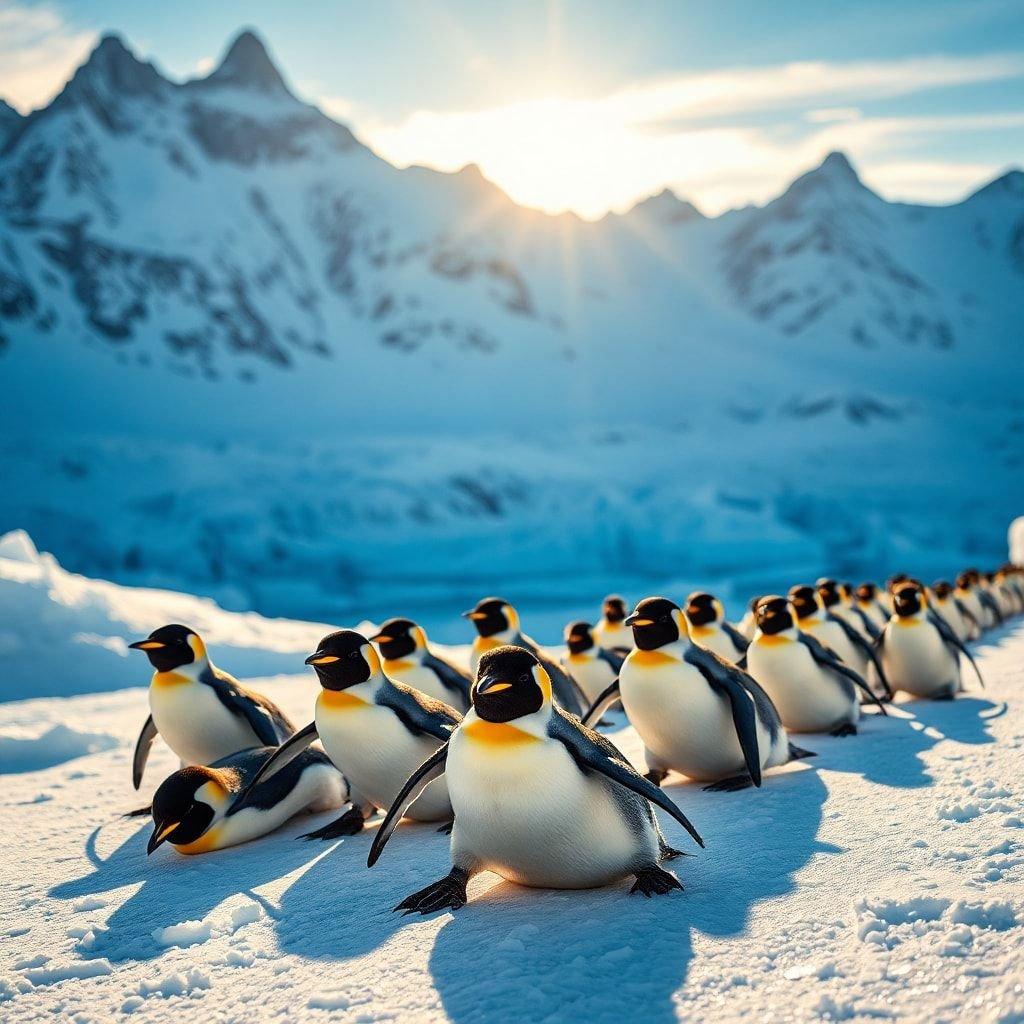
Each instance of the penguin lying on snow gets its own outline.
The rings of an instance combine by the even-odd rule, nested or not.
[[[429,648],[425,631],[417,624],[406,618],[392,618],[382,624],[378,633],[368,639],[377,644],[384,661],[383,670],[388,677],[398,680],[431,697],[443,701],[462,713],[470,707],[469,691],[472,681],[470,676],[435,654]]]
[[[289,738],[269,758],[237,799],[234,807],[244,806],[254,788],[284,768],[319,736],[329,756],[360,797],[337,821],[308,834],[307,839],[330,839],[359,832],[374,808],[388,808],[395,800],[409,774],[444,743],[461,720],[459,713],[449,706],[385,675],[376,651],[367,639],[355,631],[343,630],[327,635],[306,662],[316,670],[322,689],[316,701],[315,721]],[[444,780],[437,780],[407,809],[410,817],[423,821],[451,821],[451,806]]]
[[[374,866],[402,816],[424,787],[446,774],[455,817],[451,840],[452,870],[447,876],[402,901],[395,910],[424,913],[465,905],[467,883],[475,873],[490,870],[515,883],[538,887],[574,889],[602,886],[632,874],[636,880],[632,890],[648,896],[682,888],[678,880],[659,865],[679,853],[667,846],[651,808],[653,802],[674,817],[702,847],[700,836],[676,804],[635,770],[616,747],[553,703],[549,674],[532,653],[519,647],[503,646],[482,655],[473,691],[473,706],[447,743],[413,772],[376,833],[367,863]]]
[[[471,656],[471,668],[475,672],[482,654],[488,650],[507,644],[521,647],[533,653],[543,666],[551,679],[555,698],[569,712],[579,715],[583,714],[585,701],[576,683],[559,667],[542,653],[538,644],[520,631],[518,612],[500,597],[483,598],[473,609],[462,614],[473,622],[478,634],[474,640]]]
[[[305,750],[282,770],[253,789],[244,807],[232,806],[234,800],[252,781],[261,766],[273,752],[272,747],[258,747],[233,754],[208,766],[189,766],[171,774],[154,793],[152,810],[154,829],[146,851],[151,854],[166,841],[183,854],[198,854],[239,844],[269,833],[299,813],[336,809],[349,799],[348,784],[323,751],[316,749]]]
[[[584,621],[575,621],[566,627],[564,637],[567,649],[564,666],[589,702],[593,702],[617,676],[624,660],[624,655],[616,651],[608,650],[597,645],[590,624]]]
[[[618,679],[608,687],[585,716],[584,723],[597,720],[606,708],[620,698],[629,719],[644,743],[649,779],[658,786],[671,768],[697,780],[713,782],[705,789],[730,791],[761,784],[762,770],[814,754],[791,746],[774,705],[756,681],[738,667],[690,641],[682,611],[669,599],[654,597],[643,600],[626,622],[633,626],[636,649],[625,659]]]
[[[144,651],[155,670],[149,689],[150,714],[143,726],[134,751],[132,770],[134,788],[139,788],[152,745],[158,733],[184,764],[207,765],[238,751],[257,746],[275,746],[294,731],[294,726],[280,709],[267,698],[245,687],[210,662],[203,640],[192,629],[174,623],[157,629],[146,639],[129,644],[130,648]]]
[[[687,599],[685,611],[690,639],[699,646],[711,651],[729,662],[741,662],[746,653],[750,641],[738,629],[725,620],[724,608],[719,600],[709,593],[693,591]]]
[[[625,600],[621,596],[613,594],[605,597],[602,607],[602,615],[593,628],[594,637],[601,648],[626,654],[633,646],[633,638],[631,629],[623,623],[628,614]]]
[[[858,689],[885,714],[884,707],[863,678],[814,637],[798,629],[792,605],[786,598],[769,594],[759,600],[756,613],[758,628],[747,654],[748,670],[770,696],[786,728],[795,732],[829,732],[836,737],[856,734],[860,713]]]

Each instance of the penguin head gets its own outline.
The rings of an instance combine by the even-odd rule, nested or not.
[[[340,691],[367,681],[380,672],[381,668],[379,657],[370,642],[363,635],[351,630],[341,630],[328,635],[321,640],[316,651],[305,659],[305,664],[313,666],[322,687],[328,690]]]
[[[639,603],[631,615],[624,620],[624,624],[632,627],[635,645],[639,650],[655,650],[669,644],[689,639],[684,615],[678,606],[670,600],[662,597],[648,597]]]
[[[621,596],[613,594],[605,597],[602,606],[602,614],[605,620],[610,624],[616,625],[624,622],[627,615],[626,602]]]
[[[688,596],[685,611],[686,617],[690,625],[699,627],[714,624],[724,617],[724,610],[720,602],[710,593],[695,591]]]
[[[877,594],[877,586],[871,582],[863,582],[855,588],[855,595],[858,601],[864,603],[869,603],[875,601]]]
[[[899,618],[913,618],[922,614],[926,605],[926,599],[920,582],[909,580],[897,586],[893,594],[893,611]]]
[[[487,638],[508,631],[518,630],[519,618],[514,608],[503,599],[499,597],[482,598],[473,609],[463,613],[463,617],[469,618],[474,624],[480,637]]]
[[[754,612],[756,625],[764,635],[776,635],[790,629],[795,625],[793,609],[788,598],[776,595],[767,595],[758,599]]]
[[[551,683],[549,675],[532,652],[508,644],[484,653],[481,657],[471,695],[473,707],[478,717],[488,722],[503,723],[535,713],[551,702]]]
[[[823,606],[817,590],[813,586],[803,585],[791,587],[788,593],[788,597],[797,615],[800,620],[816,617]]]
[[[592,632],[592,627],[590,623],[581,620],[568,624],[565,629],[564,637],[568,651],[572,654],[581,654],[596,647]]]
[[[890,595],[894,594],[896,589],[910,578],[907,573],[897,573],[886,580],[886,590]]]
[[[128,645],[132,649],[144,651],[153,667],[159,672],[169,672],[187,665],[201,662],[206,659],[206,648],[201,638],[191,628],[178,624],[169,624],[155,630],[144,640],[137,641]]]
[[[953,590],[952,585],[946,580],[938,580],[933,583],[932,588],[935,595],[939,600],[944,601],[949,598]]]
[[[147,854],[152,854],[163,842],[168,841],[175,845],[185,845],[199,839],[215,821],[224,815],[230,803],[229,784],[234,781],[226,778],[227,772],[203,766],[190,766],[173,773],[156,790],[152,803],[154,829],[147,847]]]
[[[958,590],[967,592],[972,589],[973,582],[968,571],[963,571],[956,578],[956,586]]]
[[[370,637],[370,641],[377,644],[383,657],[388,661],[406,658],[426,649],[426,635],[423,629],[410,619],[397,617],[388,620],[382,624],[377,634]]]
[[[827,578],[822,578],[817,581],[816,585],[817,591],[823,605],[827,610],[835,607],[841,603],[841,595],[840,586],[835,579]]]

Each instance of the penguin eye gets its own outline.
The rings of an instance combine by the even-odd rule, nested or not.
[[[666,622],[670,621],[670,616],[669,614],[665,614],[660,617],[658,621],[662,622]]]
[[[355,659],[359,657],[360,653],[358,650],[356,650],[349,653],[348,657],[351,659]]]
[[[531,674],[525,671],[519,678],[519,682],[524,684],[528,684],[531,679]]]

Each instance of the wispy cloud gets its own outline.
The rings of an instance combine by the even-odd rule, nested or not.
[[[48,5],[29,7],[0,1],[0,95],[19,111],[25,113],[46,103],[60,88],[86,56],[96,39],[94,32],[75,29],[68,24],[56,7]]]

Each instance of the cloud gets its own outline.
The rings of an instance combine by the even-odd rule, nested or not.
[[[199,59],[195,65],[194,70],[197,75],[204,76],[208,76],[214,69],[216,65],[214,58],[206,56]]]
[[[805,120],[811,123],[825,123],[850,121],[861,119],[862,111],[856,107],[834,107],[832,108],[825,108],[808,111],[804,116]]]
[[[96,32],[76,29],[66,23],[58,10],[50,5],[30,7],[0,1],[0,94],[13,106],[24,114],[47,103],[63,85],[75,69],[85,58],[96,41]]]
[[[331,96],[318,96],[316,102],[323,111],[336,120],[347,121],[352,118],[356,108],[355,103],[351,100],[341,96]]]

